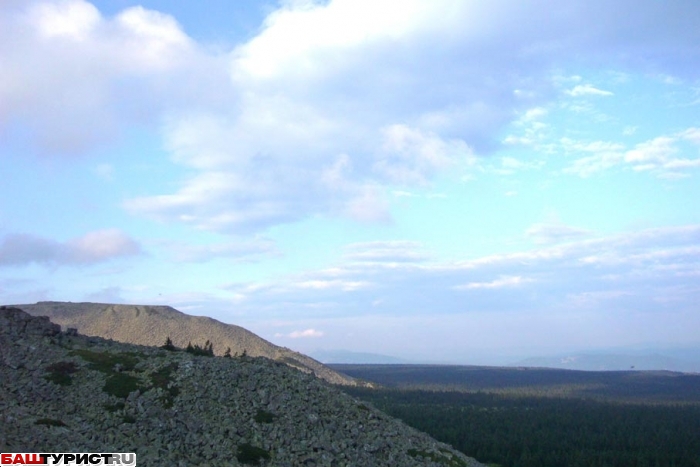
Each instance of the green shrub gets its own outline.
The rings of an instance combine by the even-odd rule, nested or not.
[[[46,418],[42,418],[35,421],[35,424],[39,425],[54,426],[60,427],[63,426],[67,426],[63,421],[55,419]]]
[[[74,362],[62,361],[51,364],[45,368],[48,374],[44,376],[45,379],[61,386],[67,386],[72,384],[72,379],[71,375],[79,370],[79,368]]]
[[[251,465],[259,464],[261,459],[270,459],[270,453],[263,449],[252,445],[247,443],[245,443],[238,446],[238,451],[237,458],[239,462],[246,464],[253,464]]]
[[[145,390],[140,386],[138,378],[125,373],[117,373],[115,372],[108,377],[103,388],[103,391],[108,394],[121,398],[127,398],[130,393],[137,390]]]
[[[254,418],[254,420],[258,423],[272,423],[274,420],[275,416],[274,414],[261,409],[258,409],[258,410]]]
[[[72,353],[79,356],[90,363],[90,368],[109,374],[113,372],[116,365],[120,365],[123,371],[132,371],[140,360],[137,357],[138,354],[133,352],[125,353],[96,352],[85,349],[80,349],[72,351]]]
[[[114,413],[125,408],[125,403],[120,401],[114,404],[104,404],[103,406],[108,412],[113,413]]]
[[[172,380],[172,373],[177,370],[179,364],[175,363],[170,364],[154,372],[150,376],[151,382],[154,387],[162,389],[165,394],[163,398],[163,403],[166,408],[172,407],[175,398],[179,393],[179,388],[173,384],[170,384]]]

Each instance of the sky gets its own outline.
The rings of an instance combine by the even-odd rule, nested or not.
[[[526,357],[608,349],[700,347],[700,21],[700,2],[693,0],[521,0],[338,0],[228,1],[100,0],[3,0],[0,11],[0,303],[15,304],[48,300],[170,305],[182,311],[242,326],[277,344],[304,352],[335,349],[384,354],[412,360],[477,364],[504,363]]]

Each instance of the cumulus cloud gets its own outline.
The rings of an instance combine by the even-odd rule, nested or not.
[[[561,148],[568,153],[575,154],[588,154],[583,157],[576,158],[569,166],[564,169],[564,173],[570,173],[585,177],[616,167],[628,167],[635,172],[650,172],[661,178],[675,175],[686,176],[688,171],[700,167],[700,157],[696,156],[699,144],[697,136],[698,128],[693,127],[668,135],[663,135],[638,143],[629,149],[623,144],[603,141],[585,142],[564,138],[560,142]]]
[[[428,187],[441,174],[467,177],[476,157],[486,155],[501,144],[500,130],[518,114],[533,122],[542,117],[542,105],[557,95],[555,84],[549,79],[552,68],[566,66],[569,60],[611,66],[663,68],[668,75],[694,75],[693,59],[698,57],[697,4],[687,3],[663,7],[653,2],[576,1],[567,5],[535,0],[522,2],[402,1],[336,0],[328,2],[285,2],[267,16],[257,35],[227,51],[208,49],[187,36],[173,17],[140,7],[129,8],[108,18],[85,0],[5,2],[0,7],[0,126],[12,138],[35,142],[43,154],[76,154],[115,138],[126,128],[143,125],[160,129],[162,140],[173,161],[189,170],[191,175],[170,191],[142,192],[123,203],[130,213],[202,229],[235,234],[258,233],[270,227],[317,215],[344,216],[363,222],[391,222],[389,192]],[[569,89],[573,96],[606,95],[610,92],[580,82]],[[592,160],[573,170],[594,172],[601,162]]]
[[[488,148],[497,129],[511,118],[513,109],[532,103],[512,93],[512,88],[523,90],[534,74],[543,77],[545,72],[530,61],[541,51],[532,43],[536,41],[548,55],[559,45],[562,24],[551,21],[537,32],[515,20],[521,7],[495,8],[452,2],[403,2],[398,10],[392,2],[342,2],[288,4],[269,15],[259,35],[232,51],[229,70],[235,87],[246,90],[246,97],[233,117],[208,117],[219,121],[214,138],[208,131],[195,133],[208,135],[190,145],[186,157],[176,150],[177,160],[203,170],[246,172],[249,188],[227,172],[229,191],[214,199],[185,199],[178,210],[173,205],[174,198],[144,197],[128,204],[132,211],[197,223],[198,227],[227,231],[254,230],[316,214],[335,213],[365,222],[385,222],[391,220],[383,185],[428,185],[435,175],[450,170],[463,173],[478,152]],[[199,124],[183,119],[175,127],[171,140],[180,140]],[[574,95],[606,95],[610,92],[582,84],[571,89]],[[595,21],[588,7],[577,5],[578,22]],[[190,191],[197,192],[198,178],[192,178],[176,196],[180,200]],[[545,88],[525,89],[541,100],[552,90]],[[570,12],[556,8],[551,17],[563,21]],[[498,37],[499,45],[484,40],[485,28]],[[524,113],[532,121],[545,113],[540,109]],[[507,75],[499,72],[505,63],[513,71]],[[483,84],[492,77],[494,87]],[[469,73],[478,64],[479,73]],[[515,171],[513,164],[503,170]],[[427,71],[440,68],[440,74]],[[259,187],[271,187],[261,193]],[[263,161],[254,162],[261,154]]]
[[[0,5],[0,62],[4,75],[0,83],[0,130],[12,129],[8,136],[46,156],[83,154],[95,146],[113,141],[132,124],[156,125],[162,111],[189,100],[188,91],[179,84],[191,81],[194,75],[190,67],[200,67],[198,98],[206,101],[207,92],[203,82],[216,80],[216,72],[209,64],[211,59],[198,53],[196,45],[187,36],[172,17],[140,7],[128,8],[113,18],[106,18],[89,2],[82,0],[62,0],[58,1],[32,1]]]
[[[122,232],[116,229],[108,229],[88,233],[80,237],[64,242],[60,242],[28,234],[12,234],[5,236],[0,245],[0,266],[21,266],[33,263],[52,266],[69,265],[88,265],[107,261],[117,258],[139,255],[142,251],[138,243]]]
[[[578,85],[573,88],[566,93],[569,95],[575,97],[585,96],[589,95],[598,96],[610,96],[614,95],[612,92],[599,89],[589,84],[584,85]]]
[[[298,331],[293,331],[287,334],[277,333],[276,332],[275,337],[286,337],[294,339],[303,338],[316,338],[324,336],[324,332],[320,331],[311,328],[306,330]]]
[[[428,180],[435,172],[447,168],[460,159],[466,161],[472,156],[472,152],[465,142],[460,140],[445,141],[434,134],[427,133],[402,125],[391,125],[383,130],[382,154],[379,161],[374,164],[374,170],[385,176],[389,181],[401,184],[426,184]]]

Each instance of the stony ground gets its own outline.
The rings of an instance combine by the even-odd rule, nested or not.
[[[330,386],[318,378],[265,358],[233,358],[198,356],[184,352],[118,343],[97,338],[66,334],[45,318],[33,317],[18,309],[0,307],[0,452],[135,452],[140,466],[227,466],[248,465],[281,466],[430,466],[478,467],[479,463]]]

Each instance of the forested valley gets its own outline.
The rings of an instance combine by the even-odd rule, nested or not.
[[[382,384],[378,389],[351,388],[346,391],[363,400],[475,458],[492,466],[521,467],[605,466],[612,467],[700,467],[700,375],[660,372],[585,372],[557,370],[401,365],[333,365],[338,371]]]

